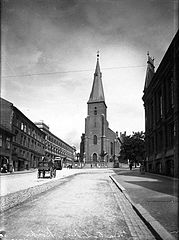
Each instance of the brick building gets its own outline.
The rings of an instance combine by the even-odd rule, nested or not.
[[[3,133],[1,129],[1,134],[4,138],[8,139],[6,150],[8,149],[9,153],[8,158],[8,164],[12,164],[14,171],[24,170],[30,168],[36,168],[37,164],[40,159],[44,154],[45,150],[45,134],[29,119],[17,108],[13,104],[2,98],[0,98],[1,106],[0,113],[1,111],[1,126],[3,126],[3,130],[8,129],[9,130]],[[4,153],[2,151],[3,148],[1,146],[1,158]]]
[[[76,150],[77,149],[73,146],[71,146],[67,143],[56,136],[49,130],[49,126],[48,126],[42,121],[38,122],[35,122],[36,126],[42,131],[44,132],[45,136],[45,155],[47,158],[51,158],[54,159],[57,157],[63,161],[64,166],[68,165],[69,164],[73,164],[74,159]]]
[[[6,168],[12,160],[11,161],[12,151],[12,139],[13,135],[12,128],[12,123],[11,125],[12,117],[11,112],[12,104],[9,102],[1,99],[0,102],[0,110],[1,108],[0,115],[0,166],[1,172],[4,165],[6,165]],[[8,111],[6,115],[5,109],[8,109]]]
[[[88,103],[88,115],[85,120],[85,159],[86,163],[89,163],[95,166],[101,164],[105,164],[110,161],[118,159],[120,148],[120,142],[119,144],[117,133],[113,132],[109,127],[109,124],[107,120],[107,106],[106,106],[104,94],[102,82],[102,75],[100,71],[99,58],[99,53],[97,56],[97,62],[94,77],[92,89]]]
[[[179,77],[179,70],[177,65],[179,61],[179,32],[177,32],[174,38],[164,56],[156,72],[154,70],[154,60],[148,54],[147,69],[143,98],[145,111],[145,131],[146,139],[145,137],[146,147],[146,160],[145,158],[146,171],[177,177],[178,175],[178,160],[179,154],[178,150],[179,146],[179,114],[178,110],[179,94],[179,89],[178,85]]]

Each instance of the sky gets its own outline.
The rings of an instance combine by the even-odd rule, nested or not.
[[[85,119],[87,115],[87,103],[91,92],[96,62],[96,52],[100,51],[100,66],[107,110],[107,118],[110,128],[114,131],[131,133],[135,131],[145,131],[144,116],[144,110],[142,98],[146,71],[147,57],[147,50],[155,60],[156,70],[163,57],[177,30],[178,22],[177,8],[178,4],[176,0],[2,0],[1,25],[1,96],[11,102],[33,122],[42,120],[50,127],[50,131],[56,136],[79,149],[81,135],[85,130]]]

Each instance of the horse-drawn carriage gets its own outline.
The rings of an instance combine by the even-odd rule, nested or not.
[[[43,179],[46,175],[46,174],[49,175],[50,178],[54,177],[55,179],[56,175],[56,167],[53,161],[51,160],[46,159],[44,158],[43,160],[38,163],[38,178],[40,178],[42,174]]]

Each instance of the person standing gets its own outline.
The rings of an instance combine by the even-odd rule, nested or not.
[[[130,170],[132,170],[133,162],[131,161],[130,160],[129,165]]]

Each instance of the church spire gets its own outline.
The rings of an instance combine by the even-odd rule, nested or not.
[[[149,54],[149,52],[147,52],[148,59],[147,64],[147,68],[145,81],[145,85],[144,89],[146,89],[149,85],[154,75],[155,71],[154,68],[155,70],[154,62],[154,58],[152,59]]]
[[[99,57],[99,50],[97,53],[97,59],[96,68],[95,70],[93,84],[92,89],[88,103],[93,102],[99,102],[104,101],[105,103],[104,90],[103,92],[102,77],[102,73],[100,72]]]

